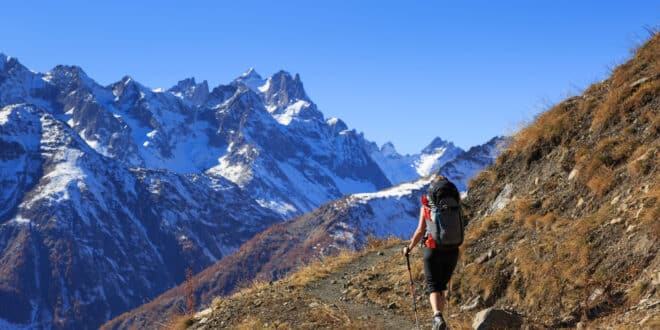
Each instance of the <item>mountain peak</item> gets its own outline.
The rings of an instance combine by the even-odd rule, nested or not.
[[[435,151],[437,149],[443,147],[454,147],[454,145],[452,142],[444,140],[439,137],[437,137],[432,140],[430,144],[425,147],[422,151],[422,153],[431,153]]]
[[[241,74],[240,78],[255,78],[262,79],[262,78],[256,71],[253,67],[250,67],[249,69],[242,74]]]
[[[393,143],[389,141],[382,145],[380,149],[381,153],[385,156],[395,156],[399,155]]]
[[[245,85],[256,93],[260,92],[259,91],[259,87],[265,84],[264,79],[258,74],[254,68],[250,67],[246,72],[242,73],[239,77],[234,80],[232,84],[237,85]]]
[[[348,130],[348,126],[345,123],[345,122],[338,118],[334,117],[327,119],[326,122],[332,129],[334,133],[338,133],[342,131]]]
[[[270,77],[264,87],[261,91],[265,94],[266,102],[278,107],[284,107],[299,100],[310,102],[312,102],[306,94],[302,83],[299,74],[297,74],[292,78],[291,74],[283,70],[280,70]]]
[[[167,91],[178,97],[184,99],[193,103],[194,104],[200,104],[204,102],[209,95],[209,91],[208,82],[205,80],[198,84],[196,82],[194,77],[190,77],[179,81],[175,86],[172,87]]]
[[[6,53],[0,52],[0,70],[5,70],[5,69],[8,65],[10,69],[11,68],[13,64],[17,64],[21,65],[17,58],[4,54]]]
[[[56,65],[52,70],[47,73],[50,75],[57,76],[61,77],[66,76],[83,80],[90,79],[81,67],[73,65]]]

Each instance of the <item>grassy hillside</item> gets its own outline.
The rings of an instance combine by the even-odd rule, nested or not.
[[[581,320],[602,325],[635,325],[653,313],[657,325],[659,312],[657,287],[660,281],[658,253],[660,232],[658,212],[658,158],[660,115],[660,35],[655,35],[626,63],[615,69],[609,79],[591,86],[580,96],[569,98],[541,115],[529,126],[518,133],[509,149],[500,156],[494,165],[471,182],[467,203],[473,218],[460,269],[454,283],[457,304],[479,298],[483,306],[508,306],[540,324],[552,327],[574,326]]]

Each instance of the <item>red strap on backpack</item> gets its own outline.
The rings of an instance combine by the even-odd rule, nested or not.
[[[430,220],[431,218],[429,205],[427,195],[422,195],[421,200],[423,208],[423,218],[426,220]]]
[[[423,217],[426,221],[431,219],[430,209],[427,195],[422,195],[421,200],[422,205],[423,209]],[[436,243],[432,236],[428,234],[425,243],[426,248],[435,249],[436,247]]]

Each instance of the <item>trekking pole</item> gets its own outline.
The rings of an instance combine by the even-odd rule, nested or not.
[[[410,263],[408,254],[406,254],[406,258],[408,271],[410,280],[410,286],[411,294],[413,302],[414,312],[415,313],[416,329],[420,330],[419,329],[419,323],[417,314],[416,299],[414,289]]]

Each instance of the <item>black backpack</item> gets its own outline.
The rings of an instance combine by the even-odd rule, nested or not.
[[[444,249],[456,248],[462,244],[464,237],[464,224],[462,212],[460,205],[460,195],[455,185],[447,180],[440,180],[434,182],[428,190],[428,196],[430,211],[430,219],[426,219],[426,223],[427,233],[432,236],[436,243],[436,247]]]

